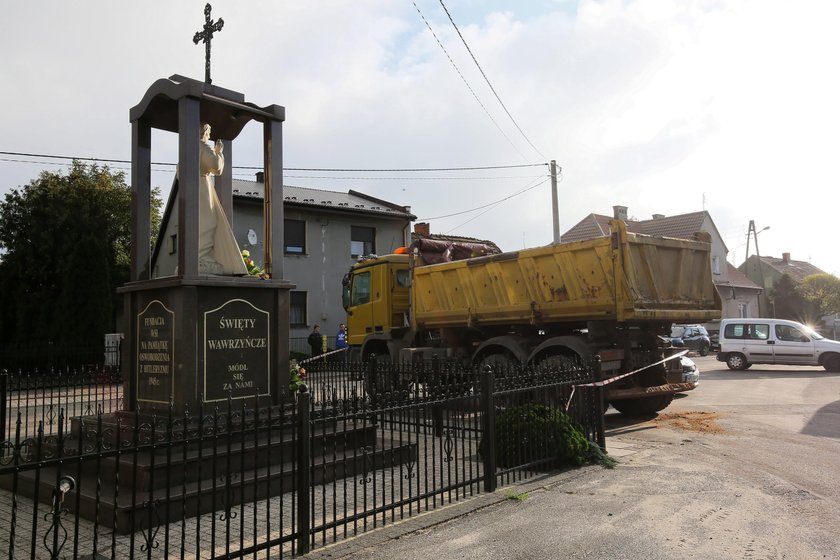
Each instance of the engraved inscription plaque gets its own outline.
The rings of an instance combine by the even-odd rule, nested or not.
[[[174,312],[170,310],[159,300],[153,300],[138,314],[136,327],[137,337],[136,371],[137,379],[137,401],[168,405],[173,396],[174,378]]]
[[[228,396],[234,399],[270,395],[270,345],[269,312],[258,308],[248,301],[241,299],[232,299],[217,308],[204,313],[204,402],[227,400]]]

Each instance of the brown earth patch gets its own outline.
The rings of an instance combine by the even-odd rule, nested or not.
[[[719,425],[717,421],[721,416],[715,412],[687,411],[685,412],[663,413],[658,415],[653,421],[658,427],[666,427],[701,433],[716,433],[720,434],[727,433],[725,429]]]

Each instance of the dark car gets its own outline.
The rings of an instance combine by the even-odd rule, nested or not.
[[[673,346],[684,347],[696,352],[701,356],[707,356],[711,347],[711,343],[709,335],[706,329],[701,325],[676,325],[672,327],[671,338]]]

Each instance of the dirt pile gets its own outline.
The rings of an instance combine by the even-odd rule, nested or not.
[[[700,433],[710,433],[723,434],[727,431],[717,423],[721,414],[714,412],[687,411],[683,412],[663,413],[652,421],[658,427],[665,427]]]

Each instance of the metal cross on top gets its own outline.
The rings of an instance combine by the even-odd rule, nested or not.
[[[205,45],[205,83],[212,84],[210,68],[211,42],[214,32],[221,30],[224,24],[223,18],[219,18],[217,22],[212,21],[210,15],[212,10],[211,5],[207,3],[204,10],[205,19],[205,23],[202,31],[196,32],[193,38],[194,44],[198,44],[202,40]]]

